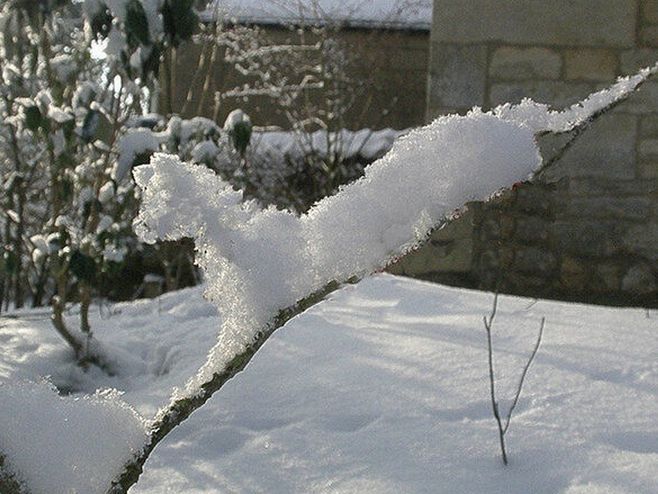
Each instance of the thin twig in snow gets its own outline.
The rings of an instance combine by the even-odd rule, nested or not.
[[[511,405],[503,422],[501,418],[498,402],[496,398],[495,383],[495,375],[493,357],[492,330],[492,324],[497,312],[498,300],[498,292],[495,292],[492,310],[488,318],[483,315],[483,320],[487,337],[488,363],[489,370],[490,396],[493,414],[497,424],[502,459],[504,464],[508,466],[508,460],[505,440],[505,436],[510,426],[512,416],[520,397],[526,376],[531,365],[535,358],[541,344],[545,325],[545,318],[542,316],[538,336],[532,351],[524,367]]]

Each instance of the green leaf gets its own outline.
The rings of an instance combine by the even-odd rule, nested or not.
[[[193,8],[194,0],[165,0],[162,10],[164,29],[166,35],[174,47],[177,46],[183,41],[190,39],[198,28],[199,24],[198,16]]]
[[[81,129],[80,134],[82,140],[86,142],[91,142],[96,135],[99,126],[100,114],[97,110],[89,110],[85,116]]]
[[[64,135],[66,140],[71,140],[71,138],[75,135],[74,133],[76,125],[75,120],[76,119],[71,119],[61,124]]]
[[[83,253],[79,250],[75,250],[70,257],[69,267],[72,273],[80,280],[91,283],[95,279],[96,271],[96,264],[93,258]]]
[[[157,46],[153,45],[148,55],[142,64],[142,68],[144,75],[153,73],[156,77],[159,73],[160,61],[160,51]]]
[[[73,197],[74,191],[74,185],[72,180],[68,177],[65,177],[60,180],[59,196],[62,201],[66,203]]]
[[[106,38],[110,31],[112,23],[112,17],[109,11],[106,6],[102,6],[104,7],[100,9],[89,19],[89,23],[94,37],[100,36],[102,38]]]
[[[25,124],[28,129],[35,132],[43,125],[43,118],[41,112],[37,106],[30,106],[25,109]]]
[[[126,13],[125,28],[129,43],[135,49],[139,44],[148,45],[151,43],[149,32],[148,20],[142,4],[137,0],[129,0],[126,5]],[[133,42],[137,39],[137,43]]]
[[[252,126],[250,122],[243,121],[235,124],[231,131],[231,136],[234,147],[242,156],[245,152],[249,144],[252,133]]]
[[[13,251],[8,251],[8,250],[4,252],[3,258],[4,270],[7,274],[14,274],[18,267],[17,257]]]

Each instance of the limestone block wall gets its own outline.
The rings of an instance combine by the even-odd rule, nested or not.
[[[628,101],[600,119],[564,157],[543,184],[524,185],[487,204],[471,204],[466,214],[433,237],[430,248],[410,256],[394,268],[395,272],[489,289],[500,283],[502,290],[523,294],[602,302],[658,306],[658,82],[655,77]],[[427,110],[428,119],[449,112],[463,113],[475,105],[489,108],[504,102],[518,102],[525,96],[561,108],[612,82],[618,75],[634,73],[637,68],[658,62],[658,0],[435,0],[431,39]],[[543,142],[543,152],[548,155],[557,143]]]

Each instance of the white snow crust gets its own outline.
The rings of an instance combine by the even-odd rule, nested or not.
[[[176,157],[157,154],[149,165],[136,168],[135,179],[143,191],[143,209],[136,225],[145,239],[194,237],[207,280],[206,293],[219,309],[219,313],[198,298],[199,289],[166,296],[157,301],[122,305],[123,314],[98,314],[92,322],[98,339],[119,365],[122,374],[110,377],[99,371],[82,372],[49,326],[47,315],[37,324],[28,310],[0,323],[0,448],[11,466],[36,494],[102,493],[109,481],[147,440],[146,423],[132,407],[149,417],[170,400],[196,393],[200,384],[245,347],[276,313],[329,282],[375,271],[422,239],[430,227],[470,200],[481,199],[500,188],[525,179],[541,165],[534,135],[547,130],[567,130],[640,83],[652,71],[646,70],[559,114],[527,101],[516,107],[506,106],[487,114],[476,108],[466,116],[446,116],[397,140],[391,152],[366,169],[365,176],[318,203],[301,218],[287,211],[258,208],[205,167],[181,163]],[[498,486],[492,492],[542,492],[526,487],[537,479],[555,492],[656,492],[656,417],[655,314],[645,313],[651,332],[634,315],[564,307],[556,346],[550,349],[537,404],[526,417],[534,432],[518,443],[524,452],[520,465],[524,488],[503,489],[509,482],[485,458],[481,445],[485,438],[469,429],[450,436],[451,416],[480,422],[487,407],[481,374],[468,374],[475,391],[460,401],[459,388],[443,388],[444,405],[430,407],[446,446],[423,442],[427,423],[413,415],[367,421],[379,433],[391,429],[409,430],[411,461],[397,469],[381,455],[382,473],[390,469],[394,479],[346,469],[319,462],[334,475],[313,485],[314,471],[286,492],[338,492],[343,477],[343,492],[427,492],[406,473],[417,458],[430,458],[427,464],[444,466],[427,486],[459,478],[467,486]],[[432,383],[459,382],[460,368],[483,356],[470,353],[483,342],[481,332],[471,338],[454,329],[472,308],[447,298],[442,307],[441,354],[435,354],[409,341],[409,327],[425,342],[433,339],[414,324],[429,325],[427,304],[406,302],[391,323],[387,341],[373,337],[373,348],[380,348],[404,386],[408,377],[427,375]],[[348,355],[355,367],[341,363],[340,374],[358,376],[361,363],[371,362],[377,370],[389,368],[373,355],[356,353],[355,341],[342,339],[324,356],[333,364],[337,355]],[[370,323],[349,314],[357,308],[386,315],[386,305],[358,294],[343,320],[351,330],[363,330]],[[126,390],[125,395],[109,392],[83,398],[58,396],[48,384],[33,384],[48,375],[63,388],[91,394],[100,387]],[[337,434],[369,428],[350,428],[361,421],[340,415],[326,419]],[[410,389],[418,404],[433,402],[426,379],[421,379]],[[288,362],[298,365],[304,352],[291,343]],[[453,362],[444,375],[421,362]],[[304,443],[275,451],[301,450],[312,456],[314,443]],[[268,449],[269,435],[250,444]],[[370,415],[379,405],[366,399],[364,409]],[[408,350],[418,358],[395,363]],[[241,486],[241,491],[258,491],[257,483]],[[367,458],[367,451],[357,447],[352,456]],[[546,424],[551,413],[564,422]],[[323,383],[342,383],[339,374]],[[239,481],[231,478],[226,490],[231,491]],[[219,337],[211,350],[213,337],[219,325]],[[457,449],[464,452],[457,459],[449,453]],[[370,384],[374,374],[366,373],[364,382]],[[46,250],[47,240],[33,239]],[[384,351],[389,343],[400,352]],[[549,452],[564,451],[562,460]],[[486,438],[493,432],[487,419]],[[310,370],[319,361],[309,358]],[[481,439],[472,448],[471,436]],[[228,386],[240,386],[239,377]],[[366,395],[354,392],[350,400]]]
[[[535,102],[527,98],[517,105],[504,104],[494,109],[494,114],[503,119],[521,123],[532,129],[534,133],[549,132],[566,132],[584,121],[600,109],[604,108],[612,102],[619,100],[635,90],[639,84],[658,71],[658,62],[653,66],[642,69],[636,75],[619,78],[615,84],[610,87],[591,94],[583,100],[562,111],[552,110],[549,105]]]
[[[154,152],[160,149],[160,140],[156,134],[147,129],[138,128],[136,129],[129,129],[120,139],[118,145],[119,156],[112,171],[112,178],[119,183],[127,174],[130,170],[136,157],[147,152]]]
[[[324,494],[655,494],[658,490],[658,310],[609,308],[500,295],[499,310],[492,329],[501,410],[506,411],[538,330],[541,317],[547,317],[543,343],[529,373],[506,439],[511,463],[505,468],[500,458],[497,433],[489,399],[486,337],[481,317],[491,312],[493,294],[377,274],[338,292],[291,321],[263,346],[244,372],[225,385],[220,392],[160,444],[146,464],[143,476],[130,494],[212,494],[217,493]]]
[[[380,158],[390,150],[395,140],[407,133],[408,130],[381,129],[377,130],[365,128],[355,131],[344,129],[338,132],[330,132],[328,136],[326,130],[319,130],[309,134],[301,134],[290,131],[257,131],[252,134],[251,147],[257,159],[263,159],[274,160],[274,164],[285,163],[287,159],[296,162],[304,162],[304,157],[315,154],[326,158],[330,152],[339,152],[342,157],[371,161]]]
[[[494,328],[495,359],[502,409],[506,408],[543,316],[547,318],[544,342],[530,371],[508,437],[511,466],[503,467],[499,457],[496,431],[488,399],[486,342],[481,316],[490,313],[493,295],[379,274],[342,290],[290,322],[263,346],[250,365],[156,448],[132,494],[198,494],[264,492],[275,494],[397,493],[586,494],[622,493],[653,494],[658,491],[658,412],[657,311],[610,308],[501,296]],[[100,372],[85,373],[76,367],[49,322],[47,310],[25,310],[0,319],[0,380],[4,386],[50,374],[59,386],[74,381],[77,393],[110,387],[126,390],[120,398],[148,417],[167,401],[172,387],[180,385],[200,366],[220,324],[215,307],[202,299],[202,287],[163,295],[160,299],[92,308],[92,325],[104,347],[133,356],[121,363],[122,374],[111,378]],[[46,449],[52,455],[40,468],[55,460],[62,469],[52,480],[67,489],[32,490],[37,494],[72,494],[63,476],[88,468],[97,471],[86,451],[97,444],[96,418],[74,412],[66,417],[83,421],[78,430],[94,430],[90,435],[74,435],[78,453],[65,466],[48,443],[29,439],[32,449]],[[50,422],[50,399],[61,400],[45,384],[36,386],[47,399],[22,400],[21,414],[38,416],[37,430]],[[2,401],[0,450],[5,450],[9,405]],[[104,494],[104,486],[87,486],[77,494]],[[30,432],[12,435],[26,452]],[[125,461],[132,451],[117,451]],[[58,448],[70,447],[60,437]]]

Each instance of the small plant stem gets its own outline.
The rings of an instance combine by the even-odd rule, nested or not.
[[[498,292],[495,292],[492,310],[488,318],[484,315],[483,320],[487,337],[488,364],[489,372],[490,396],[493,414],[497,424],[502,460],[504,465],[508,465],[508,458],[506,449],[505,436],[509,429],[513,413],[518,403],[528,371],[535,358],[541,344],[545,325],[545,317],[542,317],[538,336],[532,351],[524,367],[516,389],[514,397],[505,419],[504,426],[501,417],[498,402],[496,398],[494,361],[492,337],[492,324],[497,312],[498,300]]]

